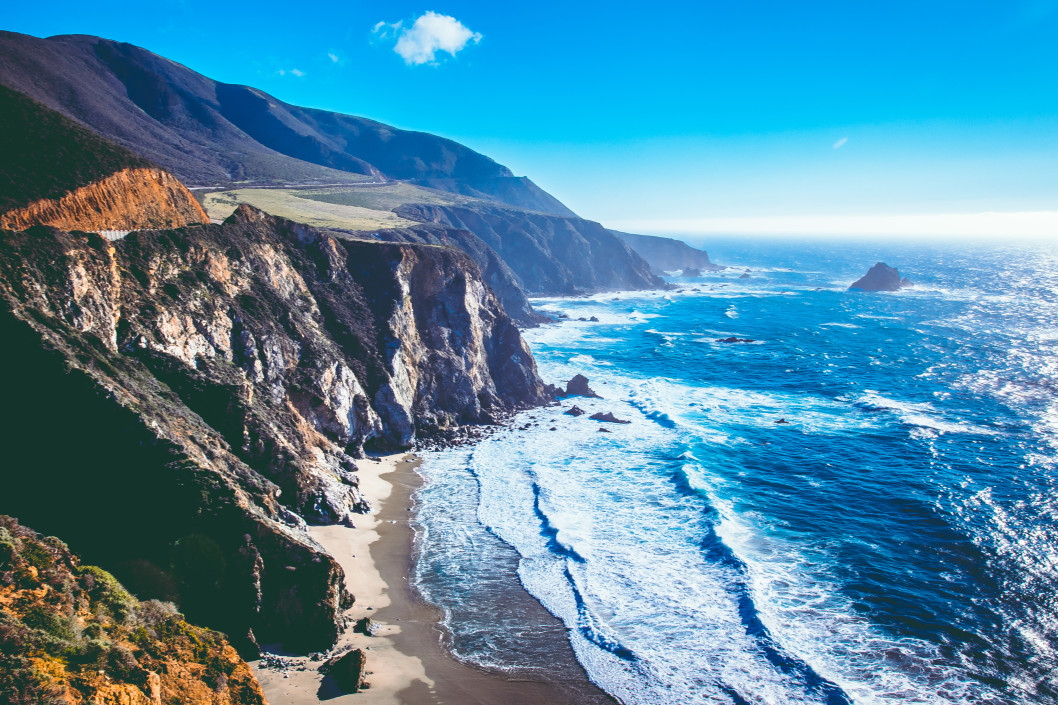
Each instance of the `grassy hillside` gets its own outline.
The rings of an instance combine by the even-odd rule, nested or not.
[[[162,702],[201,702],[219,705],[263,705],[264,699],[254,675],[221,634],[188,624],[171,604],[154,601],[141,602],[128,593],[111,574],[95,566],[82,565],[59,538],[41,536],[7,516],[0,516],[0,702],[13,704],[103,702],[148,702],[155,693]]]
[[[5,86],[0,85],[0,213],[22,207],[42,198],[59,198],[77,188],[94,182],[127,168],[152,166],[148,161],[108,141],[64,116]]]

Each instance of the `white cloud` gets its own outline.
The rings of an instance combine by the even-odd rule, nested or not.
[[[341,59],[339,55],[336,52],[332,51],[327,53],[327,57],[329,58],[331,62],[335,63],[339,63]]]
[[[306,76],[305,72],[295,68],[296,69],[281,69],[277,71],[277,75],[282,76],[291,75],[300,78]]]
[[[848,141],[848,137],[842,137],[833,144],[833,149],[839,149],[845,145]]]
[[[403,22],[390,23],[380,22],[374,26],[372,33],[382,40],[396,39],[394,51],[401,56],[408,65],[418,65],[436,62],[436,55],[440,50],[453,56],[471,43],[476,44],[482,39],[482,34],[472,31],[453,17],[429,11],[414,20],[411,26],[405,26]]]

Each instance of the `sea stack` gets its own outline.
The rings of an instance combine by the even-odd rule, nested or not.
[[[868,270],[866,274],[851,285],[848,289],[871,292],[878,291],[896,291],[903,287],[912,286],[912,282],[906,278],[901,278],[897,269],[882,262],[878,262]]]

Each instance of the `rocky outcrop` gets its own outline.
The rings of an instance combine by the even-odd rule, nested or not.
[[[692,247],[682,241],[670,238],[642,235],[611,231],[636,251],[642,258],[648,262],[653,272],[659,274],[670,271],[684,270],[683,276],[700,276],[686,274],[686,270],[691,269],[700,271],[717,271],[726,268],[712,262],[706,252]]]
[[[599,224],[588,220],[506,209],[479,204],[473,207],[418,204],[406,204],[395,209],[396,214],[408,219],[471,232],[499,254],[517,277],[519,285],[528,293],[542,295],[568,295],[605,290],[659,288],[664,283],[650,272],[649,265],[620,239]]]
[[[366,686],[364,682],[367,672],[366,667],[367,657],[365,652],[361,649],[354,649],[330,659],[319,668],[320,672],[326,674],[334,680],[339,689],[347,693],[357,693]]]
[[[0,234],[0,326],[7,423],[0,430],[7,451],[0,508],[70,541],[78,551],[114,572],[140,595],[174,598],[192,618],[240,638],[251,630],[261,643],[284,641],[290,649],[313,650],[330,646],[342,626],[340,614],[348,602],[340,567],[306,535],[302,518],[321,523],[349,521],[361,506],[353,460],[366,444],[406,448],[420,435],[495,418],[500,413],[546,401],[531,353],[468,257],[455,249],[344,240],[243,207],[226,224],[133,233],[119,242],[42,227]]]
[[[191,702],[215,705],[264,705],[265,698],[252,671],[221,634],[188,624],[172,604],[134,599],[107,571],[80,562],[60,539],[41,536],[9,517],[0,515],[0,703],[51,703],[55,705],[150,705],[165,702]]]
[[[22,230],[35,225],[47,225],[63,230],[101,231],[183,227],[188,225],[209,223],[209,218],[192,195],[175,177],[164,171],[151,167],[122,170],[94,183],[81,187],[58,199],[40,199],[22,208],[0,214],[0,229]]]
[[[577,374],[567,382],[565,390],[565,396],[581,396],[593,398],[602,398],[590,388],[588,379],[583,374]]]
[[[871,292],[882,291],[896,291],[904,287],[911,286],[912,282],[906,278],[902,278],[896,268],[889,266],[882,262],[878,262],[868,270],[866,274],[851,285],[848,289]]]
[[[450,228],[425,223],[414,227],[381,230],[373,234],[379,239],[391,242],[418,243],[456,247],[469,255],[477,265],[485,281],[496,295],[507,314],[520,325],[530,327],[551,319],[534,312],[517,276],[495,250],[470,231]]]
[[[611,412],[598,412],[590,415],[588,419],[604,422],[622,424],[630,424],[631,421],[619,419]]]

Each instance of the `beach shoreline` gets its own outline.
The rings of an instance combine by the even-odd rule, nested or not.
[[[338,560],[346,574],[346,586],[357,600],[346,614],[348,626],[333,650],[334,655],[357,647],[366,653],[367,688],[356,694],[339,692],[318,670],[325,659],[314,661],[305,656],[264,657],[250,663],[270,704],[304,705],[325,702],[335,705],[440,705],[449,704],[559,705],[615,701],[589,682],[585,674],[581,683],[557,683],[522,673],[508,674],[486,671],[458,661],[445,647],[442,610],[424,602],[414,585],[415,533],[414,493],[424,482],[416,469],[422,460],[409,452],[357,461],[361,492],[373,506],[370,513],[357,518],[356,528],[338,525],[310,527],[310,535]],[[353,624],[366,617],[372,620],[373,636],[354,632]],[[511,586],[513,598],[533,600],[519,583]],[[556,658],[574,658],[567,642],[568,654],[556,654]]]

